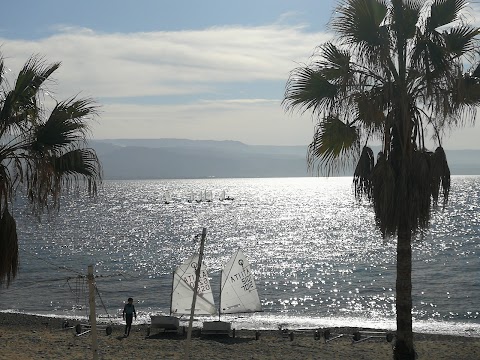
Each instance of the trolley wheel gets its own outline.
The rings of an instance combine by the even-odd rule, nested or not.
[[[106,329],[106,335],[108,335],[106,336],[111,335],[113,330],[111,326],[107,326]]]
[[[82,332],[82,326],[81,324],[77,324],[75,328],[76,333],[79,334]]]
[[[393,340],[393,335],[392,333],[388,333],[387,332],[386,337],[387,342],[392,342]]]
[[[358,332],[354,332],[353,336],[353,340],[355,341],[359,341],[361,338],[360,332],[356,331]]]

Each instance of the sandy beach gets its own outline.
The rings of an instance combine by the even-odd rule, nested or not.
[[[200,336],[198,328],[193,332],[190,359],[360,359],[371,360],[392,358],[392,344],[381,338],[352,344],[352,335],[357,329],[343,328],[331,329],[332,335],[342,333],[346,335],[326,343],[323,337],[316,339],[314,335],[315,331],[303,331],[288,330],[288,335],[293,331],[293,340],[279,331],[261,331],[257,341],[253,330],[236,330],[235,338],[209,337]],[[4,313],[0,313],[0,359],[92,359],[91,334],[77,336],[75,328],[63,329],[63,319]],[[104,328],[98,330],[99,359],[183,359],[186,340],[182,334],[162,333],[152,330],[150,336],[147,336],[147,325],[133,325],[132,332],[128,338],[123,338],[123,327],[114,324],[112,334],[107,336]],[[480,337],[415,334],[415,342],[418,359],[430,359],[480,360]],[[75,326],[80,321],[68,320],[70,325]]]

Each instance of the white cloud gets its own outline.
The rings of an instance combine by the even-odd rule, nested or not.
[[[214,83],[241,82],[253,82],[259,80],[285,80],[296,61],[304,61],[317,44],[327,39],[326,33],[308,34],[297,27],[266,26],[253,28],[241,27],[213,27],[205,30],[122,34],[123,33],[102,34],[83,28],[64,28],[56,35],[36,41],[0,40],[3,44],[2,51],[8,58],[9,65],[18,69],[31,54],[36,53],[44,55],[48,61],[62,61],[62,66],[56,75],[59,80],[59,89],[61,93],[75,93],[81,90],[87,94],[97,97],[133,97],[165,95],[191,94],[214,91]]]
[[[312,140],[313,124],[308,114],[304,116],[285,114],[279,102],[290,71],[300,63],[305,63],[318,45],[332,38],[327,32],[308,33],[303,26],[286,26],[278,23],[270,26],[253,27],[231,26],[188,31],[125,33],[99,33],[86,28],[61,27],[56,35],[38,40],[18,40],[0,39],[0,50],[6,58],[6,64],[15,75],[31,54],[42,54],[47,62],[62,61],[62,66],[55,75],[58,84],[47,89],[56,99],[63,99],[78,94],[83,97],[106,98],[99,120],[92,126],[94,138],[151,138],[168,137],[197,139],[236,140],[251,144],[304,145]],[[478,148],[479,126],[454,134],[445,143],[446,148]],[[147,104],[140,98],[148,96],[152,99],[179,95],[188,95],[188,102],[168,104]],[[280,84],[271,93],[261,98],[255,90],[259,80]],[[244,88],[252,89],[252,96],[247,92],[239,99],[238,92],[222,93],[226,87],[232,89],[241,82]],[[140,99],[136,104],[130,98],[126,104],[125,97]]]

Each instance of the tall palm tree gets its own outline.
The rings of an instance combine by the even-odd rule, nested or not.
[[[384,237],[397,236],[397,264],[396,297],[397,331],[394,353],[394,359],[415,359],[412,326],[412,280],[412,239],[419,231],[428,227],[431,211],[441,197],[445,205],[450,191],[450,172],[441,142],[445,129],[475,121],[475,108],[480,102],[480,70],[477,65],[479,28],[470,25],[465,15],[467,4],[465,0],[434,0],[430,1],[408,0],[346,0],[339,3],[331,23],[336,36],[334,41],[319,46],[310,63],[292,70],[288,80],[282,105],[287,111],[312,112],[318,120],[313,139],[308,149],[309,168],[327,169],[327,174],[346,164],[356,164],[354,175],[355,196],[368,198],[373,206],[377,225]],[[369,145],[372,141],[380,143],[382,148],[376,159]],[[428,151],[425,140],[430,136],[437,147],[435,151]]]
[[[59,200],[63,190],[83,188],[91,194],[95,194],[97,185],[101,182],[101,170],[99,161],[94,150],[86,147],[86,136],[88,132],[87,120],[97,114],[97,107],[92,99],[79,99],[74,97],[54,104],[49,112],[44,105],[46,82],[59,67],[60,63],[47,64],[38,56],[31,57],[22,68],[11,86],[6,78],[4,60],[0,54],[0,244],[0,285],[6,283],[7,287],[16,276],[19,264],[17,228],[11,209],[16,197],[21,194],[27,198],[34,214],[39,216],[42,212],[59,208]]]

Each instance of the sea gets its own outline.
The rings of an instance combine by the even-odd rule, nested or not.
[[[150,315],[169,314],[173,270],[200,248],[200,233],[206,228],[204,263],[208,272],[213,292],[218,295],[221,268],[239,247],[251,263],[263,311],[251,314],[221,315],[222,320],[231,321],[237,329],[310,329],[348,326],[395,330],[396,238],[383,239],[375,224],[373,210],[367,200],[355,200],[352,177],[306,177],[302,178],[182,179],[174,180],[104,181],[95,199],[74,193],[63,195],[60,210],[36,219],[20,200],[13,209],[17,222],[19,243],[20,271],[9,287],[0,287],[0,311],[43,315],[68,319],[88,319],[88,301],[87,268],[93,264],[96,286],[96,314],[103,322],[122,323],[121,311],[128,297],[132,297],[138,314],[137,323],[150,323]],[[480,337],[480,176],[453,176],[449,201],[445,209],[441,206],[433,212],[430,228],[413,239],[413,329],[417,332]],[[192,193],[198,200],[201,193],[211,195],[211,201],[189,201]],[[219,318],[195,316],[195,323]],[[165,193],[172,195],[168,204],[164,202]],[[220,200],[223,193],[234,200]]]

